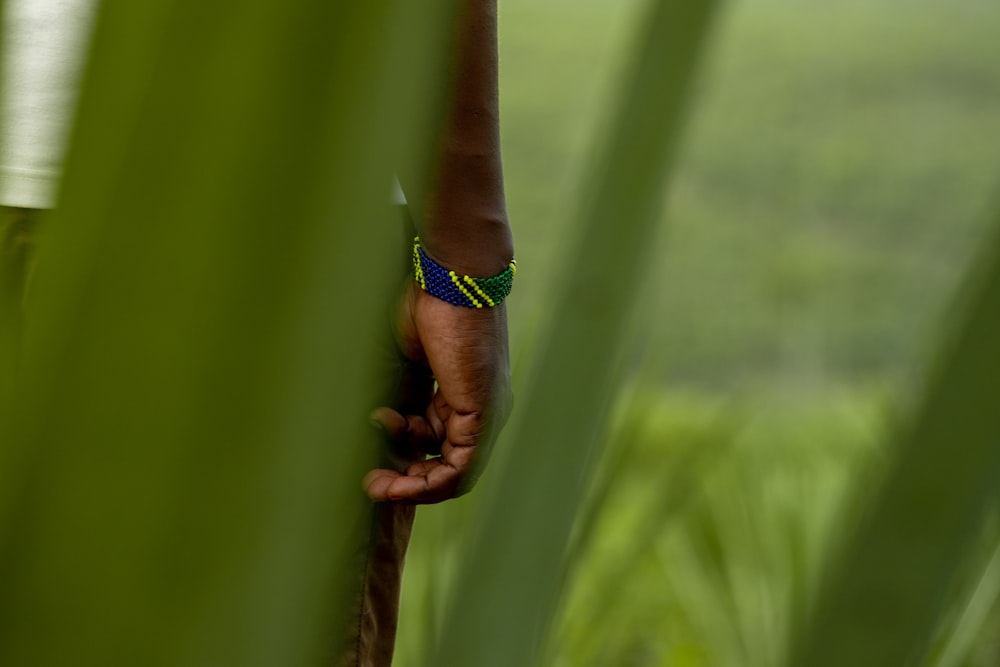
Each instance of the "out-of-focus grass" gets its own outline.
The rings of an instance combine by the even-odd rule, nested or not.
[[[831,397],[827,404],[746,402],[737,411],[728,403],[697,396],[640,390],[619,414],[608,461],[629,457],[600,510],[598,525],[563,616],[560,633],[550,641],[552,665],[781,665],[796,623],[814,597],[820,572],[827,563],[831,537],[856,508],[844,500],[844,491],[858,482],[857,474],[871,475],[879,422],[869,402],[850,396]]]

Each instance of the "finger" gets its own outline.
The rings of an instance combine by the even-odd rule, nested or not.
[[[380,407],[373,411],[370,416],[371,420],[381,425],[388,437],[394,440],[398,439],[400,435],[406,432],[408,428],[408,424],[406,418],[398,412],[388,407]]]
[[[438,503],[456,496],[462,477],[462,472],[440,459],[431,459],[418,465],[420,473],[412,475],[398,476],[394,479],[388,480],[383,477],[380,482],[389,481],[384,490],[384,494],[389,500],[427,504]]]
[[[447,426],[447,440],[454,445],[458,446],[471,447],[479,444],[484,437],[486,423],[482,412],[467,412],[461,413],[456,411],[451,414]]]
[[[386,493],[392,500],[426,504],[437,503],[461,495],[471,488],[474,477],[469,474],[475,454],[475,447],[456,446],[446,441],[442,447],[442,456],[414,463],[407,468],[404,475],[392,480]]]
[[[438,445],[444,437],[444,424],[437,420],[439,425],[436,430],[434,420],[430,420],[422,416],[412,415],[405,416],[388,407],[381,407],[372,412],[371,418],[381,424],[390,440],[407,448],[424,452],[438,450]]]
[[[431,469],[439,463],[439,459],[435,458],[430,459],[426,459],[412,464],[406,468],[405,475],[410,476],[423,476],[430,472]]]
[[[370,499],[377,502],[385,502],[391,500],[389,492],[390,487],[395,479],[402,477],[402,474],[394,470],[386,469],[375,469],[366,474],[363,480],[363,486]]]
[[[451,465],[462,472],[464,477],[461,488],[461,494],[472,488],[490,454],[493,436],[482,413],[462,413],[454,412],[448,422],[446,439],[441,448],[442,457]]]
[[[440,459],[430,459],[410,466],[405,474],[389,469],[376,469],[369,472],[363,480],[363,486],[370,499],[377,502],[406,501],[423,503],[436,502],[452,497],[448,489],[442,488],[435,490],[428,479],[429,474],[440,487],[440,473],[430,475],[434,469],[442,466]]]
[[[457,486],[453,493],[455,497],[465,494],[473,488],[481,473],[485,459],[484,454],[488,454],[488,450],[484,451],[483,446],[467,446],[455,445],[446,440],[442,447],[442,458],[446,464],[459,471],[460,475]]]
[[[366,491],[371,499],[380,502],[390,501],[426,504],[437,503],[460,495],[472,487],[472,478],[468,473],[471,469],[476,448],[456,445],[446,442],[442,448],[443,456],[414,463],[407,468],[404,474],[389,469],[376,469],[367,474],[363,482]]]
[[[441,446],[441,461],[451,467],[456,469],[462,474],[467,474],[472,467],[477,454],[477,447],[456,445],[451,442],[450,438]],[[407,474],[412,474],[408,468]]]

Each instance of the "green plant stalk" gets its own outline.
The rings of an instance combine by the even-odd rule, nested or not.
[[[371,408],[372,355],[364,354],[373,331],[385,326],[398,225],[388,206],[393,161],[409,161],[425,137],[433,96],[399,99],[409,85],[438,89],[450,34],[452,3],[365,2],[210,3],[189,0],[110,0],[102,2],[58,210],[45,233],[28,311],[14,423],[4,434],[0,485],[0,663],[15,665],[309,665],[342,641],[338,608],[352,587],[353,533],[362,532],[367,503],[359,483],[376,450],[365,417]]]
[[[548,330],[540,339],[536,365],[519,404],[519,416],[504,441],[514,449],[477,522],[481,528],[463,562],[439,643],[427,664],[449,666],[477,665],[484,667],[535,664],[562,588],[565,552],[575,518],[582,505],[604,431],[603,417],[616,385],[616,358],[634,295],[649,260],[646,250],[654,233],[694,69],[716,2],[656,2],[651,5],[635,63],[603,154],[599,156],[582,200],[579,230],[572,241],[551,304]]]
[[[1000,593],[1000,544],[994,550],[982,574],[971,593],[955,626],[948,635],[948,640],[939,658],[933,662],[935,667],[958,667],[966,661],[974,649],[976,641],[987,624],[990,611],[995,605]]]
[[[894,465],[864,523],[839,559],[825,594],[818,603],[812,625],[792,664],[822,667],[828,665],[900,665],[921,659],[947,601],[946,595],[988,507],[996,501],[1000,459],[1000,413],[993,404],[1000,387],[1000,358],[995,348],[1000,329],[1000,233],[995,233],[966,287],[964,316],[960,319],[926,391],[922,404],[896,448]]]

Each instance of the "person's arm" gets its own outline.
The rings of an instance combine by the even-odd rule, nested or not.
[[[505,206],[500,148],[497,58],[497,0],[463,0],[456,43],[457,51],[450,97],[434,189],[429,199],[421,231],[424,248],[433,259],[458,273],[476,276],[492,276],[504,270],[513,255],[513,243]]]
[[[382,407],[375,414],[391,437],[402,444],[438,456],[412,465],[403,473],[381,469],[370,472],[364,482],[371,499],[426,503],[437,502],[459,495],[471,487],[473,458],[484,461],[484,453],[506,420],[511,404],[506,312],[504,304],[480,309],[453,305],[424,291],[412,281],[402,302],[399,326],[400,348],[408,360],[428,366],[438,387],[420,413],[406,414]],[[432,191],[419,226],[422,248],[433,261],[461,275],[488,277],[504,272],[513,257],[513,243],[505,206],[500,150],[497,62],[497,0],[461,0],[453,78]]]

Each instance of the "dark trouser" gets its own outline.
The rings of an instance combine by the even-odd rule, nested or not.
[[[366,543],[359,550],[357,588],[345,650],[336,662],[339,667],[388,667],[391,663],[395,639],[403,563],[415,514],[415,506],[387,504],[371,505],[370,530]],[[0,277],[0,289],[8,290],[9,294],[0,294],[14,303],[21,301],[30,276],[36,229],[41,210],[0,206],[0,265],[6,273]],[[406,379],[405,366],[400,360],[387,325],[381,348],[386,377],[379,391],[379,402],[399,407],[398,400],[405,392],[402,383]],[[415,459],[399,452],[390,452],[387,447],[381,466],[403,469]],[[410,245],[405,242],[401,254],[401,266],[406,266]]]

